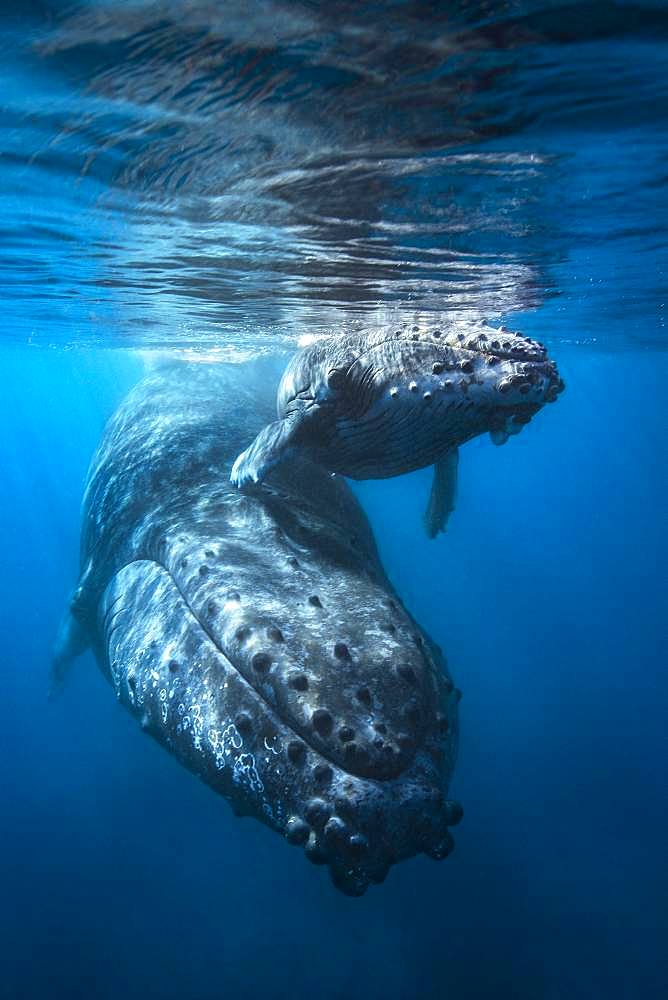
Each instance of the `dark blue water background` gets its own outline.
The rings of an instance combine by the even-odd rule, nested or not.
[[[165,2],[3,5],[0,44],[0,272],[3,309],[0,392],[2,716],[0,731],[0,995],[4,998],[385,998],[652,999],[667,995],[667,873],[665,507],[668,17],[664,4],[214,4]],[[411,611],[442,645],[461,689],[461,751],[452,791],[466,808],[454,855],[439,865],[420,858],[401,865],[359,901],[338,895],[325,875],[257,823],[234,818],[225,803],[179,767],[120,709],[89,654],[80,661],[61,700],[46,704],[50,648],[65,598],[76,576],[80,499],[86,468],[107,417],[129,388],[163,352],[243,361],[259,353],[276,353],[276,369],[304,335],[399,322],[426,323],[448,317],[502,319],[547,342],[568,385],[566,393],[501,450],[482,438],[462,451],[459,503],[446,536],[427,542],[420,523],[429,473],[356,487],[375,527],[388,572]]]

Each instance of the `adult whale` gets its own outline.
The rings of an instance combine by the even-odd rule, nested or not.
[[[441,859],[453,846],[448,827],[460,819],[461,808],[446,797],[456,753],[458,696],[439,651],[402,606],[381,565],[369,525],[347,485],[298,454],[272,472],[262,485],[239,491],[228,483],[229,468],[243,441],[265,423],[271,405],[262,370],[183,364],[145,378],[130,394],[110,422],[91,465],[84,501],[80,580],[69,607],[54,667],[60,680],[69,660],[90,643],[118,698],[148,732],[189,769],[227,798],[236,813],[255,816],[304,850],[309,861],[328,865],[336,886],[354,896],[384,878],[391,864],[420,852]]]
[[[486,431],[497,445],[520,431],[545,404],[555,401],[565,386],[542,344],[520,334],[482,324],[452,323],[445,329],[379,330],[324,338],[296,355],[286,368],[277,391],[277,420],[267,425],[234,462],[230,479],[237,485],[260,481],[269,470],[298,449],[330,471],[357,479],[386,478],[434,464],[434,478],[425,520],[430,538],[443,531],[455,503],[459,445]]]

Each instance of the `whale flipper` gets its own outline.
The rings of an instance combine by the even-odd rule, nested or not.
[[[434,475],[429,499],[425,515],[425,524],[427,532],[429,538],[435,538],[438,533],[445,532],[449,515],[455,509],[456,501],[459,454],[458,448],[453,448],[446,452],[434,465]]]
[[[236,487],[242,487],[250,482],[257,483],[263,480],[270,470],[300,449],[310,452],[319,445],[326,443],[331,433],[331,410],[312,403],[307,408],[293,411],[264,427],[249,446],[236,459],[231,469],[230,480]]]
[[[60,624],[54,648],[50,672],[49,693],[49,700],[54,700],[63,690],[69,671],[74,660],[84,652],[90,644],[88,631],[77,619],[68,607]]]
[[[241,453],[234,462],[229,480],[235,485],[240,487],[250,482],[259,483],[269,471],[294,450],[295,445],[294,436],[301,421],[294,418],[284,418],[269,424],[260,432],[248,448]]]

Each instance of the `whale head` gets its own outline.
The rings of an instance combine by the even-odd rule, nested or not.
[[[483,325],[472,328],[451,327],[447,330],[384,333],[327,339],[298,355],[287,368],[278,391],[279,416],[309,411],[309,444],[316,457],[331,470],[356,478],[385,478],[433,463],[441,454],[487,431],[496,444],[501,444],[527,424],[544,404],[555,401],[564,387],[555,363],[541,344],[518,333]]]

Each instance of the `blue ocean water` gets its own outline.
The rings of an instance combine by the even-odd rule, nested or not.
[[[659,998],[668,990],[667,927],[665,399],[666,193],[668,11],[663,3],[305,3],[100,2],[3,4],[0,34],[0,270],[3,305],[0,417],[3,671],[0,994],[9,998],[442,998]],[[501,449],[479,438],[462,449],[459,501],[446,535],[428,542],[420,521],[430,473],[354,485],[375,529],[386,569],[411,612],[443,647],[462,694],[460,752],[451,792],[465,806],[453,856],[437,864],[422,857],[401,864],[360,900],[340,896],[322,873],[255,821],[243,820],[147,737],[120,707],[89,653],[76,665],[62,698],[47,704],[49,655],[62,609],[77,574],[79,506],[87,465],[109,415],[149,365],[175,355],[243,364],[258,354],[274,355],[277,374],[296,345],[314,334],[448,318],[502,320],[547,343],[568,386],[564,395]]]

